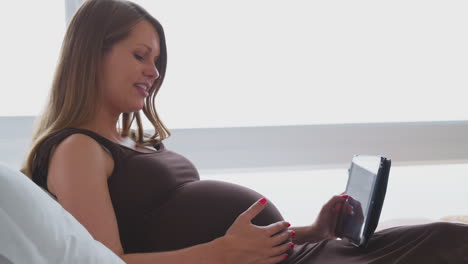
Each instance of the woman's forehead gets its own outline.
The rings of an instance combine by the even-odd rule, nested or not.
[[[126,40],[129,44],[134,45],[138,45],[142,47],[145,47],[149,49],[153,52],[157,52],[159,55],[160,45],[159,40],[159,36],[155,28],[148,21],[144,20],[137,23],[132,29],[129,35]]]

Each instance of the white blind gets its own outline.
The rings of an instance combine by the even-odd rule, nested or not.
[[[136,0],[159,20],[165,28],[168,47],[168,68],[166,80],[157,99],[158,110],[165,123],[171,128],[257,126],[278,125],[447,120],[468,120],[468,112],[463,91],[468,87],[468,35],[466,31],[468,23],[468,2],[451,0],[439,1],[426,0],[364,1],[298,1],[256,0],[218,1],[214,0],[172,1]],[[25,12],[19,20],[11,10],[2,8],[0,19],[2,30],[9,40],[2,43],[0,64],[3,69],[0,115],[36,115],[47,93],[63,35],[64,9],[62,1],[26,1],[29,5],[26,9],[23,1],[10,1],[7,5]],[[47,10],[47,15],[37,14],[36,10]]]

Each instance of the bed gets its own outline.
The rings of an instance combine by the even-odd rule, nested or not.
[[[74,217],[61,207],[59,203],[19,171],[13,169],[6,164],[0,163],[0,264],[19,264],[24,263],[45,264],[66,263],[70,264],[77,263],[113,263],[117,264],[124,263],[119,257],[101,243],[93,239],[91,235]]]

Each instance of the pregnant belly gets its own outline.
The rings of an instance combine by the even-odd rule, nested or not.
[[[184,185],[175,191],[170,200],[155,211],[146,228],[151,239],[150,246],[152,251],[162,251],[179,249],[210,241],[216,238],[223,236],[227,230],[239,215],[252,205],[256,201],[264,196],[250,189],[234,184],[225,182],[208,180],[202,180],[189,183]],[[265,226],[284,219],[275,206],[270,202],[263,211],[254,218],[252,223],[256,225]]]

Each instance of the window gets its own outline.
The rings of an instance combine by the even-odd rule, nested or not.
[[[42,110],[50,88],[60,49],[65,30],[65,14],[64,1],[43,1],[28,0],[24,1],[7,1],[0,10],[0,32],[2,32],[2,42],[0,52],[0,68],[2,69],[0,105],[0,116],[35,116]]]
[[[399,0],[389,2],[375,1],[313,1],[243,0],[223,2],[213,0],[177,1],[134,0],[144,7],[162,23],[166,31],[169,59],[166,80],[156,101],[159,114],[167,126],[178,134],[171,149],[185,154],[203,169],[247,168],[276,166],[347,165],[353,154],[383,154],[402,164],[449,162],[463,162],[468,160],[468,112],[463,91],[468,85],[468,37],[466,33],[468,2],[452,0],[443,1]],[[64,1],[9,1],[7,8],[0,9],[0,25],[4,38],[0,52],[0,65],[3,71],[0,101],[0,116],[36,116],[42,108],[48,93],[65,28]],[[16,131],[29,131],[30,120],[5,118],[9,122],[24,122]],[[68,11],[83,0],[65,0]],[[21,19],[11,10],[22,10]],[[46,16],[37,10],[47,10]],[[145,128],[152,127],[146,122]],[[204,128],[198,130],[184,128]]]
[[[394,1],[390,2],[362,1],[356,2],[344,1],[332,2],[245,0],[222,2],[211,0],[173,2],[169,1],[135,0],[159,20],[166,30],[169,56],[167,77],[158,97],[158,109],[164,121],[172,128],[220,127],[357,123],[468,120],[468,111],[462,93],[468,85],[466,74],[468,68],[468,35],[463,33],[468,22],[466,1]],[[0,19],[2,30],[9,41],[3,41],[1,66],[4,70],[2,95],[0,99],[0,116],[37,115],[45,102],[52,79],[65,29],[64,1],[14,1],[1,11]],[[12,10],[21,10],[23,14],[21,21]],[[69,0],[68,4],[78,5],[81,0]],[[46,16],[36,10],[48,10]]]
[[[172,127],[214,127],[350,123],[468,120],[468,110],[463,93],[468,86],[468,35],[466,33],[468,1],[428,1],[416,0],[394,1],[284,1],[259,0],[219,1],[211,0],[189,1],[170,1],[136,0],[162,23],[166,30],[169,62],[166,82],[160,91],[159,104],[164,120]]]

